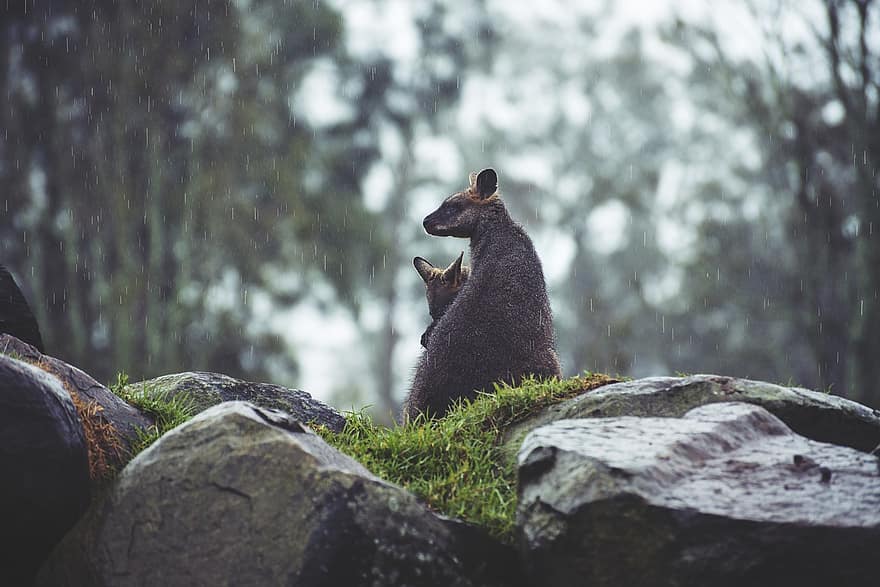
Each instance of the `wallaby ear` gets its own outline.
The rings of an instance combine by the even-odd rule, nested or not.
[[[475,186],[477,177],[478,176],[477,172],[471,172],[468,177],[469,185],[471,187]]]
[[[464,252],[462,251],[456,260],[453,261],[444,271],[447,281],[451,282],[455,287],[459,286],[461,281],[462,265],[463,256]]]
[[[482,200],[494,194],[497,190],[498,182],[497,175],[494,169],[488,168],[481,171],[476,178],[476,193]]]
[[[426,260],[420,257],[415,257],[413,260],[413,264],[415,268],[425,283],[427,283],[432,278],[434,266]]]

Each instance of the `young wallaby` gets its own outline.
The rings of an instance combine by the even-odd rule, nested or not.
[[[4,266],[0,264],[0,333],[9,334],[33,346],[42,353],[44,348],[37,322],[30,309],[25,298],[10,272]]]
[[[414,257],[413,262],[415,268],[425,283],[428,308],[432,321],[421,337],[421,345],[427,349],[427,342],[433,330],[468,278],[470,271],[469,267],[462,265],[464,251],[445,269],[436,268],[428,261],[420,257]]]
[[[498,193],[496,171],[486,168],[478,174],[471,174],[469,188],[447,197],[438,209],[424,219],[423,226],[430,235],[470,238],[471,271],[468,279],[428,337],[426,350],[420,358],[409,395],[404,404],[404,420],[411,420],[421,413],[442,417],[452,402],[460,398],[473,398],[478,391],[491,391],[493,382],[507,382],[515,385],[525,376],[531,374],[542,377],[561,376],[561,369],[556,352],[552,318],[541,264],[531,241],[521,226],[511,219]]]

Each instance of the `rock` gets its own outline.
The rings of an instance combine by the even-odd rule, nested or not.
[[[6,333],[23,341],[42,352],[44,348],[38,325],[23,294],[11,274],[4,266],[0,264],[0,333]]]
[[[721,402],[744,402],[764,407],[784,422],[797,433],[817,441],[833,443],[869,452],[880,443],[880,412],[853,401],[832,395],[795,387],[787,387],[756,381],[713,375],[695,375],[683,378],[657,377],[628,381],[604,386],[567,401],[554,405],[511,427],[505,434],[505,446],[508,457],[513,460],[526,434],[535,428],[560,419],[568,419],[623,416],[680,417],[693,408],[707,404]]]
[[[877,585],[876,555],[880,550],[880,470],[877,457],[853,449],[812,441],[792,432],[783,422],[761,407],[740,403],[716,403],[694,409],[681,418],[622,417],[558,421],[529,433],[519,454],[519,490],[518,523],[522,552],[535,578],[545,585],[588,584],[595,587],[626,585]]]
[[[166,375],[146,381],[130,384],[127,389],[134,392],[159,393],[167,393],[169,398],[184,393],[192,400],[196,414],[210,407],[226,401],[247,401],[261,407],[279,410],[286,412],[302,422],[322,424],[334,431],[341,431],[345,424],[345,418],[333,408],[313,398],[305,391],[287,388],[273,384],[248,382],[220,374],[205,372],[185,372],[183,373]]]
[[[90,494],[88,461],[84,435],[71,399],[58,380],[37,368],[6,355],[0,355],[0,487],[0,573],[0,585],[24,585],[30,583],[40,564],[52,548],[73,525],[88,506]]]
[[[8,335],[0,335],[0,352],[13,355],[57,377],[73,400],[85,429],[89,450],[91,476],[97,480],[109,477],[129,461],[133,444],[138,438],[139,432],[153,424],[153,419],[127,403],[83,371],[56,358],[39,352],[36,348]]]
[[[141,585],[498,585],[515,583],[520,575],[506,552],[478,532],[432,514],[409,493],[372,475],[362,465],[332,448],[300,422],[286,414],[240,402],[227,402],[211,408],[166,434],[124,468],[115,487],[60,544],[41,571],[37,585],[114,586]]]

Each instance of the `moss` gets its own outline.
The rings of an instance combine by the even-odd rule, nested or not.
[[[0,353],[9,357],[13,359],[28,362],[21,354],[14,350],[1,349]]]
[[[126,373],[118,372],[116,382],[108,386],[110,390],[122,399],[153,418],[154,424],[138,431],[138,437],[132,441],[132,457],[148,447],[166,432],[191,419],[196,412],[192,399],[185,394],[179,393],[172,396],[167,390],[156,390],[151,388],[145,383],[141,386],[128,386],[128,377]]]
[[[564,380],[526,380],[519,387],[496,386],[495,393],[482,395],[473,401],[460,402],[442,419],[431,420],[420,418],[410,424],[387,427],[376,424],[364,413],[348,414],[345,429],[338,434],[318,427],[318,432],[330,444],[358,460],[378,476],[405,487],[425,501],[435,511],[481,526],[498,539],[508,543],[512,541],[516,503],[516,468],[512,461],[503,457],[500,442],[505,428],[547,406],[614,381],[606,375],[588,374]]]

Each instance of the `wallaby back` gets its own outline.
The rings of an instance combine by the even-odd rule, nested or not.
[[[436,325],[453,301],[468,278],[470,271],[469,267],[462,265],[463,253],[445,269],[436,268],[428,261],[420,257],[414,257],[413,262],[414,266],[425,283],[427,303],[432,321],[421,337],[421,345],[427,349],[427,341]]]
[[[543,377],[562,376],[556,351],[551,313],[541,264],[531,241],[521,226],[511,219],[497,191],[497,174],[490,168],[477,175],[472,173],[469,188],[447,198],[439,208],[425,218],[423,224],[429,235],[470,238],[471,266],[470,276],[446,311],[438,321],[427,341],[427,347],[419,361],[409,395],[404,403],[404,419],[412,419],[421,412],[440,417],[456,399],[475,397],[478,391],[491,392],[493,383],[501,381],[516,384],[525,376],[530,374]]]

